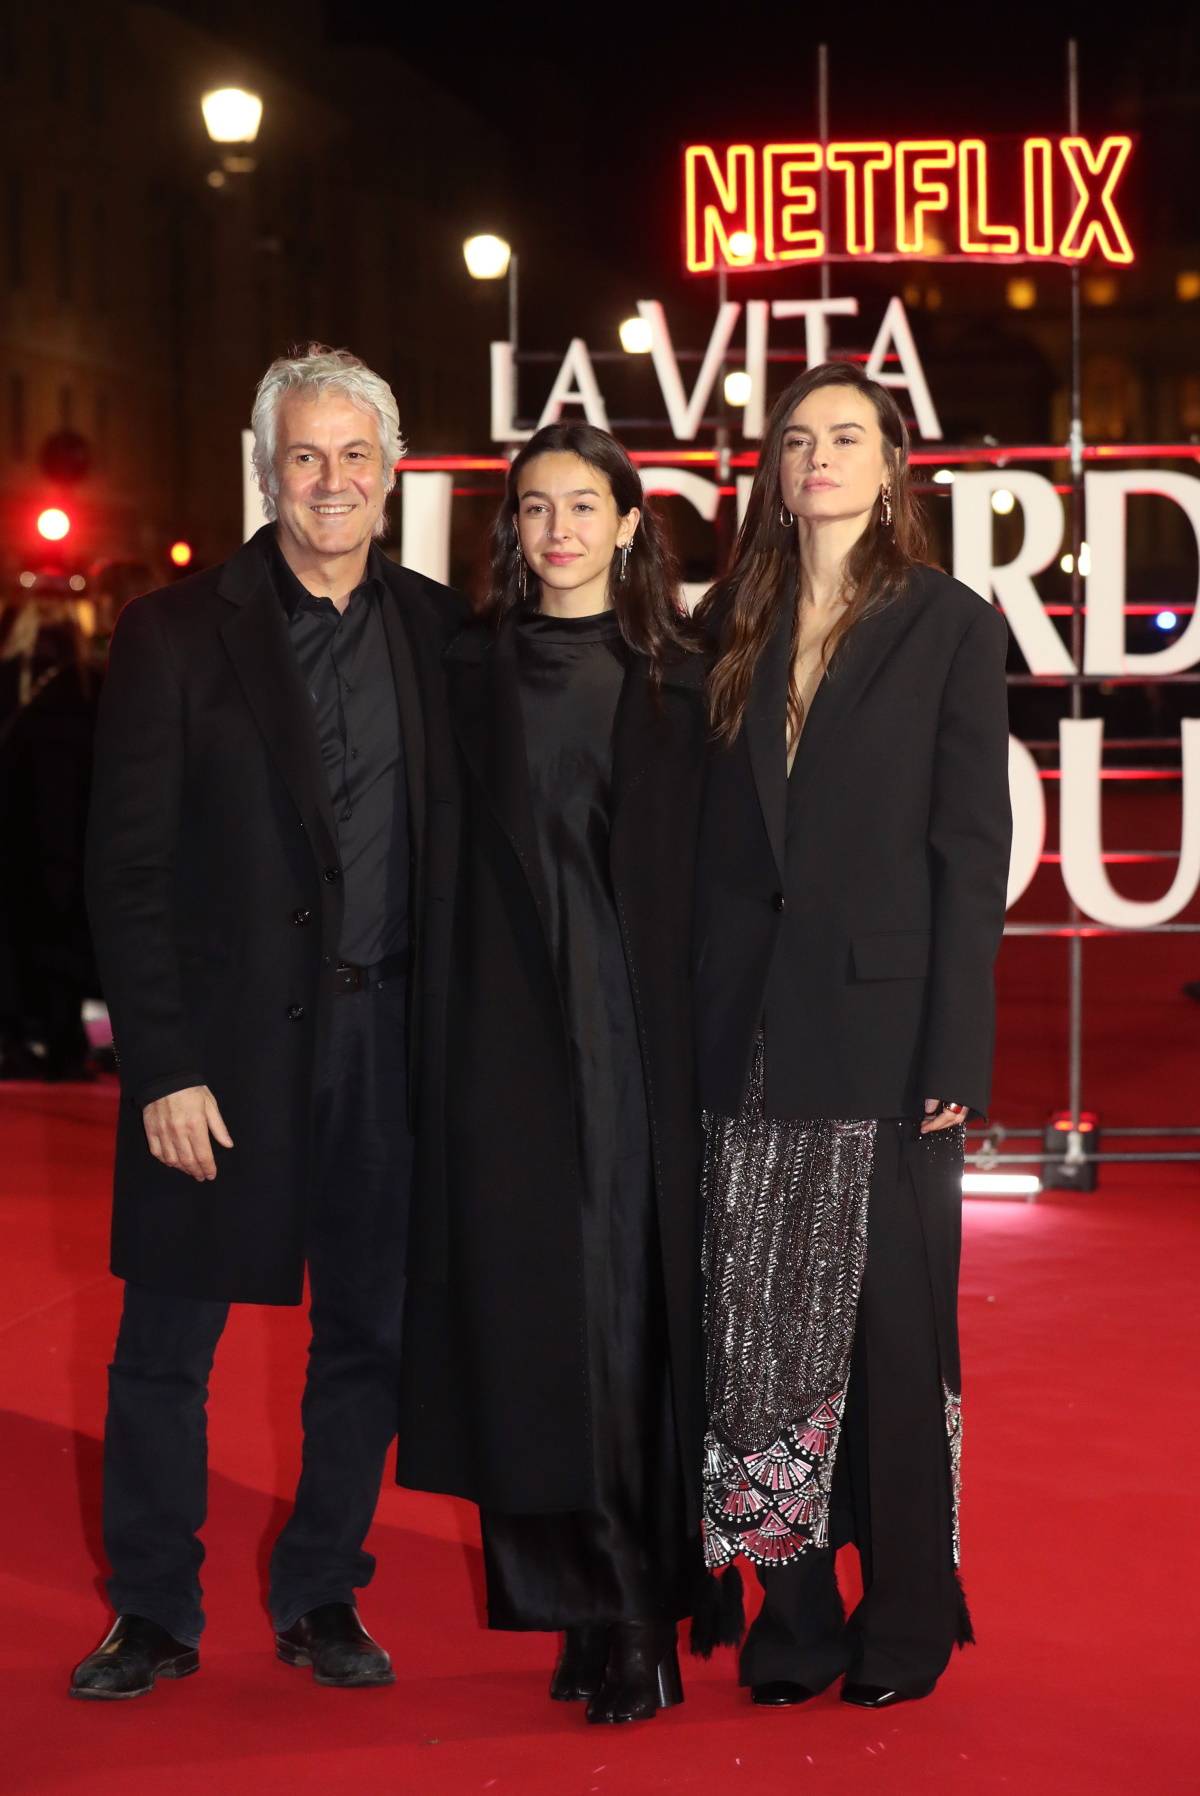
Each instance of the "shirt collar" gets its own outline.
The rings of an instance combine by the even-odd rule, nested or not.
[[[290,622],[298,607],[304,605],[311,606],[313,601],[323,596],[310,593],[291,568],[281,550],[274,532],[268,540],[268,563],[276,593]],[[385,559],[377,544],[373,542],[369,548],[363,580],[354,592],[365,591],[368,597],[380,595],[384,585],[383,567]]]

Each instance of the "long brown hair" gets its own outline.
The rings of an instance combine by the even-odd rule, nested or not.
[[[578,419],[544,426],[523,446],[508,470],[505,493],[492,527],[490,585],[477,614],[496,628],[511,613],[537,608],[539,583],[526,572],[517,529],[521,473],[535,457],[550,453],[572,453],[608,480],[620,516],[637,507],[641,519],[630,545],[623,578],[620,552],[613,554],[608,588],[621,635],[630,648],[651,660],[651,678],[657,685],[664,662],[699,647],[682,601],[676,561],[663,529],[647,502],[640,476],[623,447],[608,433]]]
[[[729,744],[740,732],[758,659],[774,630],[782,608],[792,606],[792,650],[789,662],[787,725],[789,741],[800,731],[803,707],[793,673],[798,639],[801,568],[797,530],[783,524],[780,474],[784,436],[797,405],[819,387],[845,386],[871,399],[882,429],[892,515],[890,527],[883,522],[881,497],[877,498],[868,524],[846,558],[844,574],[848,602],[823,647],[825,667],[856,624],[894,597],[926,552],[925,525],[909,479],[909,432],[891,392],[850,363],[821,364],[794,380],[780,396],[769,417],[746,513],[735,543],[731,569],[706,595],[695,614],[698,624],[718,637],[718,657],[709,681],[710,717],[716,739]]]

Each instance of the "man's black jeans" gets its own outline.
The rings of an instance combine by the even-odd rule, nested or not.
[[[406,1118],[406,980],[399,978],[335,998],[315,1096],[316,1181],[307,1242],[312,1334],[302,1411],[303,1463],[293,1511],[275,1546],[271,1562],[269,1603],[274,1626],[283,1630],[318,1604],[353,1601],[353,1591],[369,1582],[375,1561],[362,1547],[375,1510],[387,1450],[395,1433],[412,1151]],[[108,1587],[114,1610],[153,1619],[184,1644],[197,1644],[204,1624],[199,1571],[205,1553],[199,1538],[207,1507],[206,1399],[210,1366],[228,1315],[229,1304],[168,1295],[128,1283],[114,1360],[110,1368],[104,1467],[104,1538],[113,1574]]]

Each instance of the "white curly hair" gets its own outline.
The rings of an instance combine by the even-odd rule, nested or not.
[[[276,462],[278,406],[285,392],[301,392],[310,396],[333,391],[374,416],[390,493],[395,481],[395,463],[404,455],[406,446],[401,432],[397,402],[388,383],[349,351],[311,342],[302,349],[273,361],[258,385],[252,410],[253,463],[267,518],[276,519],[279,478]],[[387,523],[382,512],[375,534],[382,535]]]

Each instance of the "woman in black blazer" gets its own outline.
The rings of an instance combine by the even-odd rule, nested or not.
[[[492,591],[479,619],[452,644],[446,663],[452,719],[461,752],[464,820],[455,909],[448,1013],[447,1206],[419,1206],[411,1249],[398,1473],[404,1483],[463,1495],[481,1504],[490,1625],[566,1632],[551,1696],[586,1701],[589,1721],[645,1719],[680,1696],[674,1625],[689,1610],[698,1550],[703,1413],[698,1183],[701,1135],[691,1049],[689,938],[706,729],[703,657],[693,649],[667,552],[630,459],[606,432],[575,422],[541,429],[514,460],[494,534]]]
[[[717,658],[709,687],[714,746],[702,822],[694,942],[698,1067],[705,1118],[707,1425],[704,1480],[705,1557],[716,1571],[744,1553],[760,1573],[766,1600],[741,1654],[741,1678],[761,1704],[797,1703],[845,1673],[842,1698],[871,1708],[927,1693],[971,1628],[957,1579],[960,1386],[956,1315],[964,1122],[988,1105],[993,1026],[992,966],[1002,932],[1010,838],[1004,619],[973,592],[921,561],[922,533],[909,483],[907,431],[891,394],[850,365],[825,364],[792,383],[772,413],[731,573],[708,594],[699,614]],[[833,1551],[848,1538],[859,1545],[866,1594],[847,1623],[834,1578]]]

